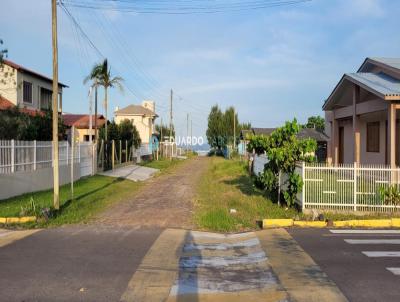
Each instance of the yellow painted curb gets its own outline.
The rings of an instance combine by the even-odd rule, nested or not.
[[[392,227],[400,227],[400,218],[393,218],[391,219],[392,223]]]
[[[263,228],[276,227],[284,227],[293,226],[293,219],[264,219],[263,222]]]
[[[20,217],[22,218],[16,217],[0,217],[0,223],[3,224],[8,224],[23,223],[32,222],[36,221],[36,217],[34,216],[27,216],[25,217]]]
[[[324,221],[294,221],[293,225],[295,226],[304,227],[313,227],[320,228],[328,226],[326,225],[328,224]]]
[[[372,219],[370,220],[356,220],[338,221],[334,221],[333,224],[334,227],[372,227],[379,228],[388,227],[392,227],[392,219]]]

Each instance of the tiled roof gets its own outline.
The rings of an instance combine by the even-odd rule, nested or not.
[[[119,110],[115,111],[115,115],[142,115],[153,116],[157,116],[155,112],[151,111],[151,110],[140,105],[130,105],[126,107]]]
[[[5,64],[13,68],[22,72],[25,72],[40,78],[46,81],[51,82],[53,81],[52,78],[46,76],[31,70],[13,62],[9,60],[4,59],[3,62]],[[68,86],[60,82],[59,81],[59,85],[63,87],[68,87]]]
[[[1,96],[0,97],[0,110],[5,110],[10,109],[14,107],[17,107],[12,102]],[[42,111],[25,108],[19,108],[19,111],[32,116],[39,115],[43,116],[44,114],[44,112]]]
[[[85,114],[63,114],[62,116],[64,125],[68,126],[69,127],[75,126],[77,128],[84,129],[88,129],[90,125],[90,119],[89,115]],[[105,123],[105,119],[103,115],[98,115],[97,120],[97,128],[102,127]],[[92,126],[94,129],[95,123],[95,118],[93,114],[92,116]]]

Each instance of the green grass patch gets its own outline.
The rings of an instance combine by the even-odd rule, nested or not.
[[[212,157],[209,168],[199,183],[198,192],[196,203],[195,220],[197,225],[200,229],[224,232],[230,232],[256,229],[258,227],[256,222],[265,218],[294,218],[300,214],[294,209],[286,209],[279,206],[266,198],[262,191],[256,188],[253,183],[246,170],[247,167],[245,163],[238,160],[229,160],[219,157]],[[229,213],[232,208],[238,211],[234,214]]]
[[[86,222],[96,214],[111,204],[122,200],[137,190],[141,185],[141,183],[120,179],[97,175],[76,181],[74,187],[74,199],[71,201],[70,184],[60,187],[60,210],[57,215],[46,222],[40,222],[35,225],[40,227],[75,223]],[[0,201],[0,217],[16,217],[20,216],[21,208],[29,205],[32,198],[37,209],[48,208],[53,207],[53,190],[37,192],[26,194]]]
[[[141,163],[140,165],[151,168],[158,169],[159,169],[161,173],[165,173],[169,171],[174,169],[177,166],[184,162],[185,160],[176,159],[162,158],[158,160],[146,161]]]

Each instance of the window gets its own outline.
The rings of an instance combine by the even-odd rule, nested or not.
[[[380,122],[370,122],[368,123],[367,124],[367,152],[380,152]]]
[[[32,103],[32,83],[25,81],[23,81],[23,102],[28,103]]]
[[[52,100],[52,91],[44,88],[41,88],[41,100],[40,98],[41,109],[49,109],[51,108]]]

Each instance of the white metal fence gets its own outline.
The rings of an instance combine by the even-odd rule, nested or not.
[[[52,160],[53,154],[51,141],[28,141],[6,140],[0,140],[0,174],[6,174],[27,171],[34,171],[40,169],[52,167]],[[95,145],[88,142],[76,143],[73,152],[72,152],[70,144],[66,141],[59,141],[59,166],[67,166],[71,163],[73,158],[74,163],[80,163],[80,175],[83,176],[94,174],[93,168],[95,161]]]
[[[349,211],[364,211],[387,212],[395,211],[400,209],[400,205],[396,204],[393,200],[389,200],[382,194],[382,190],[386,190],[390,187],[395,187],[398,192],[400,185],[400,168],[393,169],[387,166],[371,165],[358,165],[354,164],[348,165],[329,166],[326,164],[309,164],[303,163],[301,168],[298,173],[302,173],[303,183],[303,189],[301,195],[302,209],[309,209],[340,210]]]

